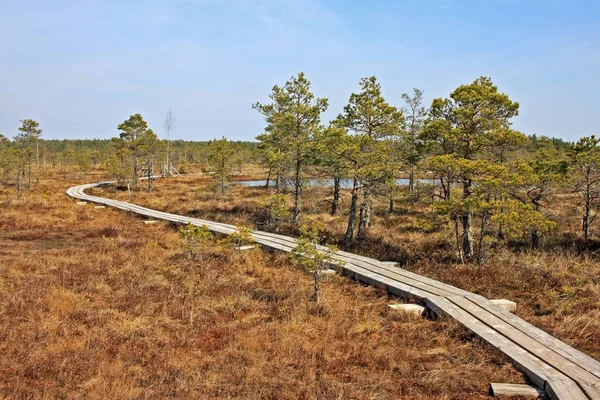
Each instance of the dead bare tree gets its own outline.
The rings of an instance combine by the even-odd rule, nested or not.
[[[170,137],[173,130],[177,121],[175,116],[174,116],[172,108],[169,108],[166,114],[164,122],[164,128],[166,135],[167,146],[166,157],[166,167],[170,173],[171,168],[170,149]]]

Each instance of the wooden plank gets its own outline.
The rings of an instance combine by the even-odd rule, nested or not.
[[[496,305],[501,307],[510,312],[515,312],[517,308],[517,303],[506,299],[492,299],[491,302]]]
[[[437,281],[391,265],[387,262],[382,262],[366,257],[342,251],[335,252],[334,258],[346,262],[358,261],[362,263],[366,263],[388,271],[400,274],[409,278],[435,287],[442,290],[457,294],[469,294],[471,293],[450,285]],[[289,242],[296,243],[296,239],[281,235],[268,232],[254,231],[255,233],[275,239]],[[321,250],[325,250],[327,249],[321,245]]]
[[[533,385],[519,384],[491,383],[490,386],[490,395],[497,397],[513,397],[517,396],[522,397],[527,397],[538,398],[543,396],[546,394],[544,390],[537,387]]]
[[[519,369],[527,373],[532,382],[539,387],[544,387],[549,375],[552,374],[553,369],[531,355],[519,347],[515,346],[502,336],[446,299],[442,298],[430,297],[426,301],[427,306],[433,309],[440,315],[446,314],[458,321],[478,336],[495,347],[502,350],[507,349],[514,348],[509,356],[515,363]]]
[[[452,303],[448,299],[432,297],[425,301],[430,308],[436,308],[443,311],[461,323],[476,335],[507,355],[513,361],[514,365],[528,376],[532,383],[539,387],[544,387],[553,400],[589,400],[575,382],[530,353],[518,346],[496,331]]]
[[[355,260],[348,260],[347,264],[355,265],[360,267],[364,269],[375,273],[387,278],[401,282],[435,295],[442,296],[451,295],[445,290],[419,281],[394,272],[389,272],[389,271],[370,264]]]
[[[382,269],[405,276],[406,277],[435,287],[450,293],[462,295],[471,293],[455,287],[423,276],[400,268],[365,257],[342,251],[338,251],[336,255],[361,262],[370,264]]]
[[[563,381],[557,380],[552,382],[547,383],[546,387],[544,388],[548,397],[553,400],[574,400],[572,399],[581,400],[585,399],[590,400],[600,400],[596,397],[588,397],[584,395],[580,388],[571,381]]]
[[[382,284],[386,285],[387,291],[405,299],[412,299],[423,300],[432,294],[398,281],[395,281],[372,272],[373,271],[366,270],[358,266],[349,263],[342,266],[342,272],[346,275],[365,283],[376,287]]]
[[[600,379],[600,363],[594,359],[581,352],[534,326],[512,314],[506,310],[494,304],[490,301],[482,296],[474,294],[470,294],[466,297],[471,300],[509,324],[520,330],[532,338],[536,340],[575,363],[579,365]]]
[[[260,239],[255,239],[256,243],[260,244],[262,248],[273,251],[276,251],[291,252],[293,249],[289,247],[277,244],[278,243],[273,243],[266,241],[263,240],[259,238]]]
[[[355,265],[365,270],[371,271],[391,279],[399,281],[403,283],[411,285],[424,291],[438,295],[444,295],[448,294],[447,292],[434,286],[420,282],[412,278],[408,278],[395,272],[391,272],[381,268],[375,264],[369,264],[361,261],[348,259],[347,257],[339,257],[338,253],[334,253],[331,257],[338,261],[348,261],[349,264]],[[254,231],[254,236],[257,241],[264,236],[268,237],[267,242],[280,244],[289,247],[295,247],[295,242],[284,240],[277,238],[270,237],[270,235],[263,235],[263,232],[258,231]]]
[[[571,361],[531,338],[519,330],[506,323],[494,315],[470,300],[460,296],[451,296],[447,299],[485,324],[501,334],[519,346],[562,373],[577,382],[585,391],[590,398],[600,399],[600,390],[593,383],[596,379],[592,374]]]
[[[403,283],[433,294],[444,296],[451,293],[430,284],[421,282],[411,277],[407,277],[402,274],[399,274],[395,271],[390,272],[388,269],[382,268],[375,263],[366,263],[361,260],[352,259],[344,256],[339,256],[339,252],[332,254],[332,258],[339,261],[345,261],[349,264],[356,265],[363,269],[379,274],[383,276]],[[269,237],[268,241],[289,246],[296,245],[288,241],[277,238]],[[254,231],[255,238],[257,237],[268,236],[259,231]]]

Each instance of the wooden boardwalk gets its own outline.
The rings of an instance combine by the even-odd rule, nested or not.
[[[455,319],[482,339],[508,356],[516,367],[525,373],[532,383],[545,390],[551,399],[600,400],[600,363],[512,314],[483,297],[376,260],[339,250],[332,257],[341,263],[343,273],[365,283],[386,288],[390,292],[403,298],[415,300],[425,305],[438,315],[446,314]],[[227,234],[237,231],[235,226],[157,211],[125,202],[87,195],[84,190],[113,182],[101,182],[72,187],[66,191],[68,195],[79,200],[101,204],[136,213],[150,218],[208,227],[213,232]],[[296,245],[295,238],[259,231],[253,231],[254,240],[263,247],[290,253]]]

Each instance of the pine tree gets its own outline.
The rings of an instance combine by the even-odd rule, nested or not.
[[[582,231],[584,240],[588,241],[590,234],[590,227],[596,217],[600,203],[600,139],[593,136],[580,138],[578,142],[571,146],[569,153],[571,163],[575,173],[573,178],[574,182],[575,191],[581,194],[583,202]]]
[[[120,131],[119,137],[124,143],[128,149],[132,158],[132,167],[131,184],[136,185],[138,181],[138,177],[140,165],[140,145],[143,138],[147,135],[149,130],[147,122],[144,120],[140,114],[134,114],[118,126],[118,130]]]
[[[221,139],[212,141],[209,145],[208,152],[208,160],[211,170],[215,178],[218,182],[222,193],[224,193],[226,183],[228,182],[231,175],[231,171],[234,161],[234,156],[235,154],[230,142],[224,137]]]
[[[314,143],[314,137],[319,127],[321,113],[327,110],[328,103],[327,99],[316,98],[310,90],[312,86],[303,73],[301,73],[286,82],[282,88],[275,86],[269,96],[272,101],[269,105],[257,103],[252,106],[265,116],[267,124],[265,134],[257,137],[268,151],[277,150],[287,155],[293,169],[294,195],[293,220],[298,224],[301,208],[302,174],[310,160],[311,150]]]
[[[398,136],[404,123],[403,112],[387,103],[381,94],[381,87],[375,76],[367,78],[363,78],[360,82],[361,91],[357,93],[352,93],[349,100],[349,104],[344,107],[344,112],[338,116],[336,124],[346,129],[358,138],[356,143],[360,143],[360,152],[372,160],[364,165],[381,166],[381,156],[390,161],[383,170],[376,168],[361,168],[360,183],[363,196],[359,214],[358,237],[362,237],[371,223],[372,203],[373,191],[376,185],[386,182],[395,171],[395,162],[388,157],[396,152],[392,143]],[[387,154],[378,151],[378,142],[388,141]]]
[[[437,151],[443,154],[452,154],[459,159],[474,160],[481,156],[481,153],[497,145],[498,131],[510,128],[510,119],[518,114],[519,104],[510,100],[506,94],[500,93],[489,77],[480,77],[470,84],[460,86],[446,99],[437,98],[433,100],[430,112],[431,120],[427,127],[427,133],[430,139],[434,141],[437,146]],[[463,242],[462,249],[465,259],[469,260],[473,258],[472,215],[467,209],[462,215],[462,224]],[[473,178],[466,169],[459,177],[459,181],[462,186],[462,198],[466,201],[473,193]]]
[[[425,150],[424,143],[421,137],[428,110],[422,106],[423,100],[423,92],[415,88],[412,96],[406,93],[402,94],[402,98],[406,104],[404,111],[406,128],[401,135],[401,149],[403,157],[409,169],[409,192],[414,192],[415,188],[415,169],[418,163],[422,160],[425,155]]]
[[[26,158],[27,162],[28,189],[31,189],[32,183],[32,161],[34,153],[37,154],[36,152],[38,148],[38,142],[41,136],[42,131],[39,127],[39,123],[37,121],[30,119],[25,119],[20,121],[22,125],[19,129],[20,133],[15,137],[15,141],[19,143],[22,151],[22,155]],[[24,175],[26,171],[22,171]]]

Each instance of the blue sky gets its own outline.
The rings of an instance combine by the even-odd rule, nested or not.
[[[362,77],[376,75],[389,102],[401,106],[401,94],[415,87],[424,90],[428,104],[435,97],[445,97],[456,87],[483,75],[490,76],[502,91],[521,104],[520,116],[513,123],[520,131],[572,139],[600,132],[600,1],[513,0],[399,0],[395,1],[289,0],[52,0],[0,0],[0,133],[13,137],[23,117],[39,120],[45,138],[107,138],[117,135],[116,126],[131,114],[141,113],[160,136],[166,110],[172,106],[178,122],[173,136],[200,141],[222,136],[232,139],[253,139],[265,125],[259,114],[250,108],[253,102],[266,101],[271,88],[303,70],[312,82],[315,95],[330,98],[330,108],[323,119],[335,118]]]

